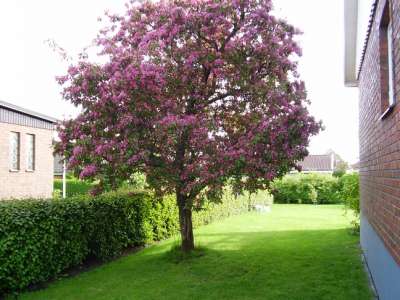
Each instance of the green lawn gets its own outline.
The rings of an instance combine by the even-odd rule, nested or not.
[[[67,179],[66,186],[67,184],[67,196],[70,197],[78,195],[85,194],[89,193],[90,189],[93,188],[93,184],[92,184],[88,182],[79,180],[74,178],[70,179]],[[62,179],[55,179],[54,182],[54,191],[58,191],[60,198],[62,194]]]
[[[252,213],[235,217],[197,229],[195,236],[201,249],[196,256],[178,262],[170,251],[177,240],[171,239],[150,247],[140,252],[122,258],[72,278],[62,279],[50,285],[47,289],[22,295],[21,299],[250,299],[260,299],[287,300],[296,299],[313,300],[334,299],[343,300],[370,299],[371,295],[360,259],[359,240],[348,233],[348,221],[343,215],[342,206],[278,205],[274,205],[271,213],[267,214]]]

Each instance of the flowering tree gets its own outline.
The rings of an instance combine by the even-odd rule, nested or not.
[[[137,171],[145,174],[149,185],[161,194],[175,192],[178,204],[183,251],[189,251],[194,248],[192,225],[192,209],[206,200],[217,201],[221,198],[224,186],[228,181],[236,191],[264,189],[272,179],[283,175],[296,166],[296,162],[305,157],[310,136],[318,133],[320,126],[309,114],[306,107],[307,102],[304,84],[298,78],[297,65],[293,58],[301,52],[293,37],[298,33],[290,24],[271,15],[271,0],[176,0],[128,4],[125,16],[109,15],[111,26],[100,33],[96,41],[106,62],[102,64],[90,63],[86,57],[70,68],[67,75],[57,79],[64,86],[63,97],[83,109],[76,119],[65,121],[60,128],[60,142],[57,148],[67,156],[70,167],[79,173],[81,178],[99,179],[99,189],[116,187]]]

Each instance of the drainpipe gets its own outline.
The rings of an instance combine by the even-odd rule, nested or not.
[[[331,167],[332,173],[334,171],[335,165],[335,159],[333,151],[331,154]]]

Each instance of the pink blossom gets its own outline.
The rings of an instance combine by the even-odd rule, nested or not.
[[[90,177],[92,177],[97,171],[97,167],[94,165],[88,165],[81,171],[80,176],[79,174],[80,179],[84,179]]]
[[[304,83],[299,79],[296,60],[302,52],[295,38],[299,31],[289,24],[271,15],[272,1],[240,0],[205,1],[199,0],[145,2],[139,4],[128,4],[125,16],[108,15],[112,26],[101,31],[96,42],[105,63],[91,63],[89,59],[82,60],[69,67],[66,75],[57,78],[63,88],[63,97],[83,110],[76,119],[64,122],[60,128],[60,143],[56,148],[67,156],[70,166],[80,173],[80,178],[99,178],[104,183],[117,175],[121,181],[138,172],[144,172],[153,188],[162,193],[180,192],[197,199],[205,194],[216,196],[224,184],[231,183],[238,191],[265,188],[271,180],[286,173],[305,157],[310,137],[320,132],[321,126],[307,111],[308,101]]]

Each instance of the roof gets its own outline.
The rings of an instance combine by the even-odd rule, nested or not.
[[[344,81],[346,86],[352,87],[357,86],[357,76],[356,72],[357,64],[356,60],[357,52],[357,34],[358,12],[358,0],[344,0],[344,53]]]
[[[51,123],[56,124],[54,123],[58,123],[58,120],[55,118],[39,113],[23,108],[7,102],[3,101],[0,100],[0,108],[2,108],[16,112],[38,119]]]
[[[360,168],[360,162],[358,162],[353,164],[352,163],[351,168],[355,170],[359,170]]]
[[[362,49],[361,59],[359,67],[359,70],[357,70],[357,78],[359,77],[365,58],[367,48],[369,40],[371,33],[374,20],[376,13],[377,8],[379,0],[374,0],[373,6],[372,7],[369,21],[368,26],[366,38],[364,44],[363,51]]]
[[[345,86],[352,87],[358,86],[358,80],[365,58],[366,51],[368,45],[379,0],[344,0],[344,14],[345,36],[344,76]],[[362,32],[360,30],[365,31],[366,34],[361,37],[357,34]],[[366,21],[364,26],[363,22],[364,17]]]
[[[301,166],[303,172],[304,171],[333,171],[332,168],[332,155],[328,154],[324,154],[326,155],[310,155],[306,157],[303,161],[299,162],[299,166]]]

